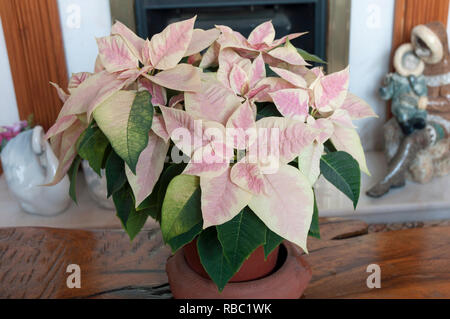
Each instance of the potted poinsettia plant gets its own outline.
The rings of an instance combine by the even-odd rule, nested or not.
[[[266,22],[255,28],[247,38],[226,26],[218,26],[209,30],[194,29],[195,17],[168,26],[150,39],[141,39],[119,22],[113,25],[111,35],[97,39],[99,52],[94,73],[80,73],[72,75],[67,92],[54,84],[64,105],[55,124],[47,133],[61,162],[53,183],[57,183],[68,172],[71,182],[70,194],[75,199],[76,176],[81,159],[86,160],[99,175],[104,168],[107,180],[108,196],[112,196],[120,220],[131,239],[140,231],[149,216],[160,223],[163,239],[173,250],[174,256],[169,259],[167,269],[174,297],[251,297],[256,283],[283,272],[307,267],[292,247],[300,247],[307,252],[307,235],[319,236],[317,207],[315,203],[314,185],[320,173],[351,199],[356,207],[359,195],[360,170],[368,173],[363,150],[352,120],[376,115],[366,103],[348,92],[349,69],[326,75],[321,67],[312,67],[308,62],[323,63],[319,58],[294,47],[289,41],[302,35],[298,32],[276,40],[272,22]],[[278,289],[265,290],[266,296],[299,297],[309,278],[305,278],[303,286],[297,284],[287,296]],[[278,276],[278,286],[285,290],[295,276]],[[184,289],[181,282],[195,283],[200,289]],[[288,256],[283,260],[276,256],[282,247]],[[177,280],[180,270],[184,279]]]

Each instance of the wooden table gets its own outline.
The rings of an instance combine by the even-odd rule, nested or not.
[[[0,298],[171,298],[164,267],[169,251],[163,244],[159,230],[155,229],[145,230],[131,243],[122,230],[78,230],[43,228],[2,228],[0,232]],[[309,253],[306,257],[313,270],[313,278],[305,293],[304,298],[450,298],[450,227],[419,228],[381,233],[367,234],[367,224],[359,221],[321,220],[322,240],[309,239]],[[68,289],[66,284],[67,276],[66,269],[69,264],[79,264],[81,269],[81,288]],[[366,271],[368,264],[378,264],[381,268],[381,288],[369,289],[365,282],[369,275]]]

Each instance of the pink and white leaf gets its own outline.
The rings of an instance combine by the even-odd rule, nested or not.
[[[193,29],[196,17],[186,20],[170,24],[160,33],[153,35],[153,36],[145,49],[147,50],[152,64],[156,69],[162,70],[166,70],[174,68],[184,56],[191,42],[193,33]]]
[[[61,133],[68,129],[71,126],[76,122],[78,121],[76,115],[65,115],[67,116],[63,116],[59,117],[49,130],[48,130],[43,138],[48,139]]]
[[[167,93],[165,88],[157,84],[150,81],[149,79],[145,78],[140,78],[138,81],[138,87],[140,90],[143,89],[148,91],[151,95],[151,101],[153,105],[164,106],[168,105],[167,104]]]
[[[268,195],[262,194],[253,196],[249,206],[254,212],[265,224],[268,228],[280,236],[293,243],[299,246],[307,253],[307,248],[306,244],[308,233],[312,219],[314,203],[314,195],[309,181],[298,169],[288,165],[284,165],[279,168],[278,172],[274,174],[264,175]]]
[[[261,44],[266,44],[267,46],[271,45],[275,38],[275,30],[271,21],[267,21],[257,26],[250,34],[248,38],[248,42],[253,46],[257,46]]]
[[[190,43],[185,53],[185,56],[189,56],[198,53],[207,48],[215,42],[219,36],[221,32],[216,28],[207,30],[197,29],[193,30],[192,38]]]
[[[97,56],[94,67],[94,73],[98,73],[105,70],[105,68],[102,63],[99,55],[97,55]]]
[[[211,226],[220,225],[227,222],[236,216],[250,202],[252,195],[248,192],[242,189],[233,183],[230,178],[230,168],[228,167],[222,174],[215,177],[200,177],[201,197],[201,207],[203,219],[203,228],[207,228]]]
[[[154,133],[166,142],[170,139],[170,135],[167,131],[164,119],[162,115],[160,114],[154,113],[152,122],[152,126],[151,128]]]
[[[87,124],[84,123],[77,119],[76,119],[71,126],[67,128],[64,132],[60,133],[62,136],[60,141],[60,145],[57,146],[59,152],[58,157],[58,167],[53,178],[52,182],[45,186],[52,186],[58,184],[64,177],[70,168],[77,154],[76,146],[76,142],[82,133],[87,127]]]
[[[93,74],[89,72],[81,72],[77,73],[73,73],[71,77],[68,84],[68,88],[69,92],[72,92],[74,88],[75,89],[83,82]]]
[[[334,131],[334,126],[332,121],[328,118],[319,119],[315,119],[311,116],[310,115],[307,119],[307,125],[309,125],[314,128],[316,128],[319,132],[316,141],[321,144],[325,143],[332,135]]]
[[[319,78],[324,77],[323,72],[321,67],[316,67],[311,69],[305,66],[300,66],[290,65],[286,67],[286,70],[302,78],[306,82],[306,86],[303,86],[309,88],[313,87],[313,83]],[[280,76],[284,78],[284,77],[279,74]]]
[[[112,74],[106,71],[102,71],[102,72],[94,74],[88,78],[78,86],[64,104],[59,116],[62,117],[68,115],[88,113],[88,119],[97,106],[123,87],[126,83],[125,81],[117,79],[117,74]]]
[[[184,101],[184,95],[185,94],[181,93],[180,94],[173,96],[170,98],[168,106],[171,107],[176,107],[174,106]]]
[[[278,47],[268,52],[268,55],[274,58],[282,61],[292,65],[302,66],[309,65],[303,58],[294,46],[288,42],[284,45],[286,46]]]
[[[305,121],[309,111],[309,95],[307,91],[302,89],[285,89],[270,93],[270,94],[277,108],[283,116],[288,117],[294,118],[300,120],[304,122]]]
[[[272,98],[270,95],[270,93],[285,89],[295,88],[295,86],[283,79],[276,77],[268,77],[259,81],[255,89],[256,90],[262,87],[265,89],[260,90],[257,94],[253,96],[254,101],[259,102],[273,102]]]
[[[257,136],[256,131],[255,115],[248,101],[246,101],[232,114],[228,120],[226,125],[227,131],[227,139],[228,143],[238,149],[245,149],[255,141]]]
[[[316,108],[321,112],[328,112],[331,110],[335,110],[341,107],[346,99],[349,85],[349,67],[339,72],[333,73],[319,78],[318,82],[313,88],[315,104]]]
[[[299,37],[304,35],[308,33],[309,32],[303,32],[301,33],[296,33],[290,34],[281,38],[277,40],[274,40],[271,45],[270,48],[274,48],[282,44],[286,43],[287,39],[292,40]]]
[[[314,143],[306,147],[300,154],[298,158],[298,166],[300,170],[309,181],[312,188],[317,180],[320,174],[320,160],[322,155],[324,151],[324,145],[317,142]]]
[[[219,64],[218,59],[219,54],[221,47],[220,49],[220,44],[216,42],[214,42],[207,50],[203,55],[202,59],[199,65],[200,68],[207,68],[212,66],[216,66]]]
[[[138,160],[136,168],[136,174],[135,176],[125,163],[125,172],[129,183],[132,189],[136,202],[136,207],[138,207],[152,192],[156,183],[158,180],[163,169],[167,152],[170,144],[164,141],[154,133],[150,131],[149,136],[148,145],[141,153]]]
[[[51,82],[49,83],[56,89],[58,96],[63,103],[66,102],[70,95],[65,92],[58,84]]]
[[[268,84],[264,84],[266,85],[256,86],[256,88],[252,89],[247,93],[246,98],[252,102],[253,103],[256,96],[261,93],[262,94],[264,94],[264,91],[270,89],[270,87]]]
[[[365,173],[370,176],[370,173],[367,166],[363,148],[358,134],[355,129],[335,124],[334,127],[334,132],[331,138],[331,141],[338,151],[344,151],[350,154],[359,164],[361,170]]]
[[[251,68],[249,77],[250,83],[250,88],[254,88],[258,82],[265,78],[266,77],[266,73],[265,64],[261,53],[258,57],[253,60]]]
[[[227,158],[226,154],[228,151],[225,144],[221,143],[208,143],[208,144],[194,151],[190,161],[183,172],[183,174],[189,175],[193,175],[203,177],[215,177],[221,175],[228,168],[230,164]]]
[[[248,50],[252,50],[252,49],[246,38],[241,34],[239,32],[233,31],[230,27],[221,25],[216,25],[216,28],[220,30],[221,34],[217,40],[217,41],[220,46],[222,50],[226,48],[238,48]],[[257,52],[256,49],[252,51]]]
[[[248,158],[244,158],[237,163],[231,168],[231,172],[230,176],[232,181],[237,185],[243,189],[253,194],[259,195],[262,194],[268,194],[266,190],[265,181],[264,177],[257,163],[250,163]]]
[[[160,106],[168,134],[177,147],[187,155],[191,157],[195,150],[207,144],[209,142],[204,140],[203,127],[200,125],[203,123],[196,122],[194,118],[188,112],[175,108],[171,108]]]
[[[234,66],[244,59],[237,53],[231,48],[225,48],[220,51],[218,59],[219,65],[217,72],[217,78],[225,87],[231,88],[230,78],[230,74]]]
[[[269,154],[276,156],[279,156],[279,161],[283,164],[287,164],[293,160],[308,146],[317,138],[319,131],[313,127],[309,126],[302,122],[292,119],[280,117],[265,117],[256,122],[258,133],[258,147],[267,149]]]
[[[366,102],[358,97],[350,93],[348,93],[346,98],[341,108],[347,111],[350,116],[353,120],[362,119],[372,117],[379,117]]]
[[[134,69],[138,67],[138,57],[133,54],[126,44],[122,37],[118,36],[108,36],[106,37],[98,38],[97,41],[99,52],[99,56],[102,64],[108,72],[112,73],[126,70],[130,69]]]
[[[248,92],[249,88],[249,80],[247,75],[245,71],[237,64],[235,64],[232,68],[229,77],[230,86],[234,93],[238,95],[243,95]]]
[[[346,110],[342,109],[337,109],[337,110],[333,112],[333,114],[329,117],[328,118],[336,124],[343,126],[354,128],[356,127],[352,122],[352,120],[350,116]]]
[[[141,54],[145,43],[143,39],[139,37],[131,30],[122,23],[118,21],[112,26],[111,33],[113,35],[120,35],[123,39],[132,53],[144,64],[144,61]]]
[[[270,69],[283,79],[287,81],[296,87],[303,88],[307,88],[308,85],[306,80],[300,75],[285,69],[274,67],[270,67]]]
[[[200,119],[215,121],[225,125],[228,119],[233,113],[242,103],[241,99],[235,95],[232,91],[217,80],[215,73],[202,73],[201,90],[194,93],[189,92],[185,92],[185,105],[186,111],[194,117]]]
[[[147,74],[143,74],[146,78],[155,83],[163,87],[179,91],[183,91],[196,92],[201,89],[201,73],[200,69],[188,64],[179,64],[174,67],[170,69],[160,72],[153,76]]]

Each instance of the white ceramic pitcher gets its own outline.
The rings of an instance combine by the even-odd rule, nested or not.
[[[25,131],[21,133],[9,141],[1,153],[1,159],[5,177],[9,188],[12,193],[17,199],[23,210],[31,214],[50,216],[58,214],[64,211],[70,203],[69,189],[70,185],[69,179],[66,175],[61,182],[53,186],[42,186],[51,182],[56,172],[58,165],[58,160],[54,154],[49,144],[43,137],[44,134],[42,126],[36,126],[34,129]]]

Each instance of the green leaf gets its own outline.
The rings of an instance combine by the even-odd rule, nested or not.
[[[106,165],[107,159],[108,159],[110,155],[113,150],[111,144],[109,143],[104,153],[104,155],[102,161],[102,165],[101,167],[102,169],[106,169]]]
[[[312,220],[309,231],[308,235],[312,237],[314,237],[320,239],[319,217],[318,207],[317,206],[316,198],[314,195],[314,209],[313,213]]]
[[[356,208],[359,198],[360,190],[361,174],[358,162],[350,155],[345,152],[339,151],[323,155],[320,162],[320,166],[321,172],[325,178],[348,197],[353,203],[354,208]]]
[[[147,220],[149,215],[144,211],[139,211],[139,212],[133,209],[129,217],[126,226],[126,230],[130,238],[132,241],[135,237],[141,230],[145,224]]]
[[[116,152],[112,151],[111,152],[106,161],[105,169],[105,173],[107,182],[107,196],[108,198],[123,187],[127,180],[126,176],[125,171],[124,161],[118,156]]]
[[[167,169],[163,171],[159,180],[160,183],[157,194],[157,209],[159,213],[159,214],[156,219],[157,221],[161,221],[161,216],[160,216],[164,199],[166,194],[167,189],[169,185],[173,178],[181,174],[184,170],[187,164],[183,163],[178,163],[180,164],[171,164]]]
[[[273,117],[282,117],[281,113],[278,110],[275,105],[276,104],[270,103],[266,103],[262,104],[259,104],[262,106],[258,107],[257,116],[256,115],[257,120],[261,119],[262,118],[275,116]]]
[[[284,241],[284,238],[283,238],[272,231],[268,228],[266,228],[266,242],[264,246],[265,259],[266,258]]]
[[[77,203],[76,192],[76,182],[80,165],[82,160],[80,156],[77,156],[71,166],[68,172],[68,176],[70,180],[70,183],[69,194],[72,199],[75,203]]]
[[[248,208],[244,208],[240,213],[231,220],[223,224],[216,227],[219,241],[222,245],[225,257],[227,258],[233,272],[235,273],[239,270],[246,259],[259,247],[265,244],[266,240],[266,225]]]
[[[297,49],[299,53],[303,58],[305,60],[310,62],[314,62],[322,64],[327,64],[327,62],[326,62],[319,57],[313,54],[311,54],[306,51],[302,49],[297,48]]]
[[[210,227],[202,232],[199,237],[197,243],[197,247],[200,259],[201,262],[205,270],[216,285],[221,292],[225,286],[233,276],[234,272],[230,264],[224,254],[222,246],[217,236],[217,233],[215,227]]]
[[[130,192],[130,188],[128,184],[126,185],[112,195],[113,199],[116,209],[117,215],[122,223],[123,226],[126,230],[126,225],[131,212],[134,208],[134,198]]]
[[[187,232],[190,230],[202,220],[201,207],[201,194],[198,177],[189,175],[178,175],[170,182],[163,202],[161,220],[161,229],[163,237],[166,243],[170,243],[171,239]]]
[[[189,243],[198,235],[202,232],[203,228],[203,222],[200,222],[187,232],[177,236],[171,239],[168,244],[169,244],[172,249],[173,254],[174,253],[185,245]]]
[[[108,148],[109,142],[107,138],[99,128],[92,123],[82,134],[78,140],[76,146],[78,154],[84,159],[88,161],[91,168],[101,177],[101,172],[103,160],[105,152]]]
[[[127,138],[128,142],[127,144],[129,157],[127,163],[131,171],[136,175],[136,167],[140,153],[148,145],[148,133],[151,129],[154,109],[151,103],[151,96],[148,91],[144,90],[137,93],[132,105],[128,121]]]
[[[151,194],[138,206],[136,210],[139,212],[142,211],[151,216],[154,220],[159,221],[160,221],[161,211],[158,207],[157,196],[160,185],[160,180],[158,180],[154,187],[154,188]]]
[[[117,214],[121,222],[123,227],[129,236],[131,241],[137,235],[144,225],[148,217],[148,215],[144,212],[137,212],[135,208],[135,202],[132,193],[131,189],[127,183],[126,185],[112,195],[114,203],[116,208]]]
[[[138,92],[132,91],[117,91],[114,95],[98,106],[94,112],[94,118],[101,129],[107,137],[116,153],[124,160],[132,172],[136,175],[136,167],[139,156],[148,144],[148,135],[152,124],[154,108],[150,100],[151,97],[148,91],[142,91]]]

